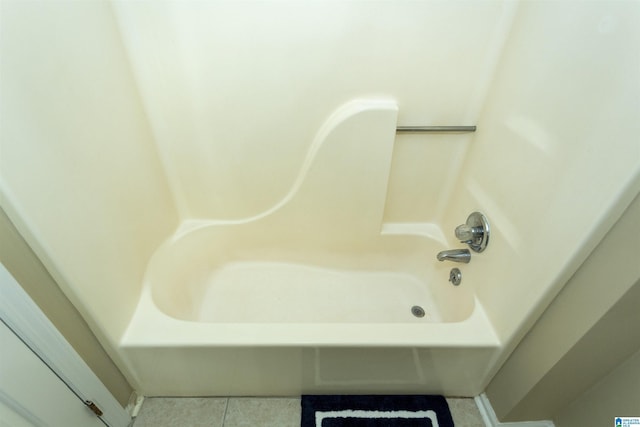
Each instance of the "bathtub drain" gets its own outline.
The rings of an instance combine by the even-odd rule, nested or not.
[[[423,308],[419,306],[415,305],[417,306],[413,306],[411,309],[412,314],[416,317],[421,318],[425,316],[425,312]]]

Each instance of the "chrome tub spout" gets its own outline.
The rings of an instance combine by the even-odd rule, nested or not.
[[[447,260],[460,263],[469,263],[471,256],[469,249],[454,249],[452,250],[447,250],[439,252],[437,256],[438,261],[443,261]]]

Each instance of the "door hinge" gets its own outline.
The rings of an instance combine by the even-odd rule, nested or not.
[[[88,400],[84,402],[87,407],[99,417],[103,415],[103,411],[94,403],[91,401]]]

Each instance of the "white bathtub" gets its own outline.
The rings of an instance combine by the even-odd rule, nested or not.
[[[458,288],[447,281],[452,264],[436,262],[436,253],[450,247],[439,227],[431,223],[388,223],[383,220],[397,109],[392,101],[351,102],[337,111],[320,130],[290,191],[269,210],[249,218],[225,220],[188,220],[157,250],[148,265],[140,301],[120,344],[136,385],[144,395],[294,395],[313,392],[424,392],[474,396],[484,390],[499,343],[491,325],[474,293],[473,278],[465,278]],[[417,318],[411,313],[414,306],[422,307],[426,315]]]
[[[473,293],[473,285],[466,279],[458,288],[447,281],[449,265],[438,263],[434,255],[445,246],[430,236],[390,234],[407,231],[406,227],[389,226],[379,238],[360,247],[302,247],[270,246],[265,235],[260,245],[252,227],[198,225],[190,232],[181,231],[158,250],[149,266],[140,302],[121,344],[141,391],[146,395],[292,395],[314,392],[424,392],[471,396],[479,394],[484,389],[488,366],[499,345],[490,323]],[[421,306],[427,314],[416,318],[411,311],[413,305]],[[423,234],[436,231],[435,226],[423,227]],[[252,241],[248,248],[241,243]]]
[[[259,237],[261,224],[198,226],[194,231],[181,233],[158,250],[148,269],[146,281],[153,303],[160,311],[173,318],[195,322],[226,323],[394,323],[457,322],[468,318],[475,308],[471,286],[454,287],[446,282],[435,283],[432,276],[435,254],[446,247],[432,238],[416,235],[391,234],[394,225],[388,225],[383,233],[366,241],[346,243],[290,241],[284,237],[263,232]],[[424,318],[415,318],[411,311],[412,306],[421,306],[425,311]],[[437,229],[431,225],[425,232]],[[395,232],[406,232],[406,228]]]

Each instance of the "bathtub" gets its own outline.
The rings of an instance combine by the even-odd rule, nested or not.
[[[437,393],[473,397],[484,390],[500,345],[489,320],[474,293],[474,278],[465,277],[459,287],[448,282],[450,263],[438,263],[436,253],[451,247],[437,223],[389,223],[384,220],[386,191],[397,109],[393,101],[350,102],[332,115],[318,133],[294,183],[282,199],[263,212],[248,218],[218,220],[186,219],[155,253],[148,264],[140,299],[120,346],[132,381],[143,395],[291,396],[306,393]]]
[[[473,397],[483,391],[489,367],[499,345],[490,322],[473,293],[473,285],[465,279],[459,287],[447,282],[449,265],[436,264],[435,254],[446,246],[427,234],[434,234],[435,227],[414,226],[414,235],[408,235],[406,225],[388,226],[378,239],[360,247],[338,247],[310,248],[258,245],[250,227],[221,227],[213,225],[180,232],[158,250],[149,266],[141,298],[121,345],[138,388],[146,395],[289,396],[305,393],[424,392]],[[424,317],[416,317],[411,310],[416,305],[425,311]],[[253,235],[251,247],[242,246],[248,235]]]

